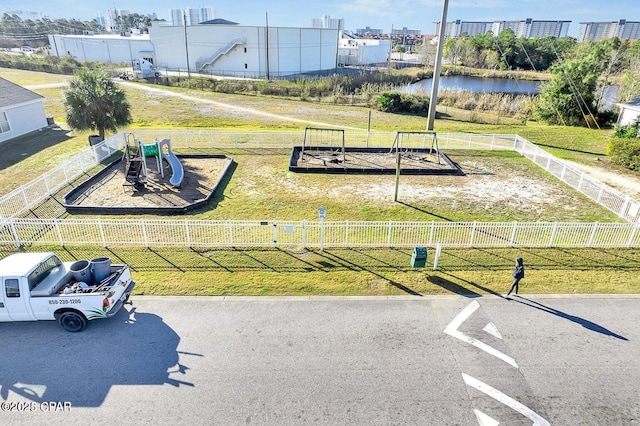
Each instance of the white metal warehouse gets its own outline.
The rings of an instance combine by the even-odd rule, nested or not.
[[[187,62],[191,71],[209,74],[252,78],[279,77],[296,74],[331,70],[337,67],[338,30],[321,28],[300,28],[232,25],[224,24],[201,24],[193,26],[167,26],[154,24],[149,30],[150,39],[155,49],[156,66],[161,69],[174,70],[186,70]]]
[[[188,66],[190,72],[251,78],[280,77],[296,74],[327,71],[337,68],[339,35],[338,29],[252,26],[243,26],[235,24],[202,24],[190,26],[169,26],[155,22],[150,26],[148,35],[50,35],[51,55],[62,57],[70,55],[81,61],[93,61],[117,63],[122,62],[130,63],[135,59],[144,58],[161,70],[186,72]]]
[[[145,58],[149,58],[153,59],[153,45],[147,34],[142,35],[49,35],[50,55],[61,57],[72,56],[79,61],[83,62],[87,61],[106,62],[116,63],[125,62],[130,64],[133,59]]]

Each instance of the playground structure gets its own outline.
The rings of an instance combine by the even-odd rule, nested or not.
[[[179,187],[182,183],[184,176],[184,169],[181,162],[178,158],[173,152],[171,143],[171,139],[164,139],[157,143],[161,155],[163,159],[167,160],[170,166],[172,171],[172,175],[169,181],[171,185],[175,187]],[[167,148],[165,153],[165,147]],[[164,177],[164,174],[161,175]]]
[[[439,150],[436,132],[397,132],[394,142],[390,148],[378,147],[348,147],[345,143],[344,130],[338,129],[327,129],[306,127],[302,146],[293,147],[289,164],[289,170],[295,172],[320,173],[398,174],[429,175],[463,175],[462,169]]]
[[[322,160],[325,167],[327,161],[334,163],[346,163],[345,137],[343,129],[329,129],[306,127],[305,130],[300,156],[302,162],[306,161],[305,154],[305,148],[307,148],[307,156],[312,157],[308,160],[317,159]],[[318,147],[326,147],[318,152],[313,152],[313,146]],[[341,153],[342,159],[338,158]],[[330,156],[328,159],[327,154]]]
[[[437,136],[436,132],[427,131],[423,132],[401,132],[397,132],[390,153],[394,152],[394,147],[399,169],[402,158],[411,159],[417,158],[426,162],[433,161],[437,161],[438,164],[442,164],[442,154],[439,150]],[[431,145],[429,150],[421,149],[416,148],[416,144],[425,146],[428,139],[431,139]]]
[[[97,173],[75,187],[65,195],[63,205],[68,213],[93,214],[179,214],[205,206],[213,197],[215,192],[233,172],[233,159],[223,154],[181,154],[180,158],[174,153],[171,139],[153,139],[153,143],[145,144],[132,133],[124,134],[123,153]]]
[[[163,160],[166,160],[172,171],[172,175],[169,179],[169,183],[174,187],[180,187],[184,177],[184,169],[178,157],[173,153],[171,139],[164,139],[160,141],[154,140],[153,144],[144,144],[141,140],[133,138],[133,142],[129,138],[133,134],[129,134],[123,155],[123,159],[126,163],[125,170],[125,181],[123,188],[131,188],[135,191],[144,187],[149,175],[149,168],[147,162],[147,157],[153,157],[156,161],[156,171],[164,179],[164,173]]]

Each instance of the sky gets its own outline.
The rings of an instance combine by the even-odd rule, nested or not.
[[[345,29],[352,30],[368,27],[381,29],[386,33],[395,28],[421,29],[422,34],[435,34],[435,22],[441,21],[444,0],[222,0],[199,3],[179,0],[0,0],[0,12],[19,10],[35,11],[51,18],[75,18],[83,21],[93,19],[99,14],[106,15],[106,9],[125,9],[132,13],[149,14],[155,12],[159,18],[169,19],[169,10],[191,7],[214,7],[217,17],[236,22],[242,25],[264,25],[267,13],[270,26],[297,27],[309,25],[311,19],[328,15],[332,18],[345,18]],[[620,19],[631,21],[640,21],[640,1],[634,0],[449,0],[447,21],[461,20],[476,21],[522,20],[529,18],[536,20],[570,20],[569,35],[576,35],[581,21],[616,21]]]

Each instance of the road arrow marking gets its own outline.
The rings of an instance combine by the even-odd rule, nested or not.
[[[463,379],[467,385],[476,389],[518,412],[533,421],[533,426],[550,426],[550,423],[532,410],[512,398],[492,387],[472,377],[462,373]],[[473,410],[476,411],[476,417],[477,415],[477,410]]]
[[[490,334],[499,339],[503,339],[496,326],[491,322],[489,322],[482,330]]]
[[[499,422],[494,419],[481,411],[476,409],[474,409],[474,413],[476,414],[476,417],[480,426],[498,426]]]
[[[461,324],[468,319],[480,306],[478,302],[474,300],[461,312],[454,319],[444,330],[444,333],[448,334],[453,337],[459,339],[476,347],[506,362],[516,368],[519,368],[513,358],[490,346],[472,337],[466,335],[458,330]]]

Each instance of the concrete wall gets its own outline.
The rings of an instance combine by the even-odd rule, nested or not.
[[[0,133],[0,143],[46,127],[48,126],[45,112],[42,100],[38,100],[5,108],[0,111],[5,112],[11,129],[7,132]]]

